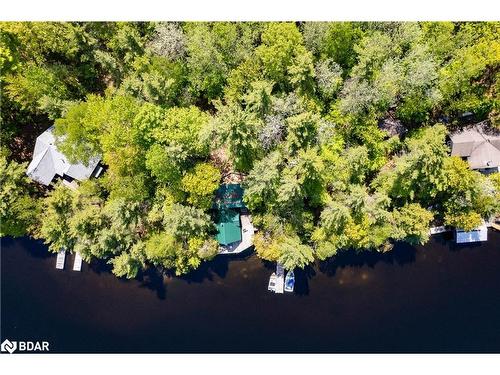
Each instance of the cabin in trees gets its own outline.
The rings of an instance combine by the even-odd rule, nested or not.
[[[102,172],[103,168],[99,165],[100,159],[96,158],[90,159],[88,166],[81,163],[70,163],[66,157],[57,148],[55,141],[55,137],[53,133],[54,127],[52,126],[40,135],[37,138],[32,160],[29,165],[26,173],[32,179],[44,185],[48,186],[56,178],[61,178],[64,184],[71,188],[76,187],[76,180],[80,181],[92,177],[98,177]]]
[[[454,133],[450,136],[452,149],[451,156],[459,156],[468,162],[471,169],[487,174],[500,171],[500,132],[487,127],[484,123],[479,123]]]
[[[251,222],[250,216],[243,202],[243,190],[239,184],[224,184],[217,190],[213,208],[214,212],[217,229],[217,240],[220,245],[220,254],[227,254],[240,253],[253,245],[254,228]]]

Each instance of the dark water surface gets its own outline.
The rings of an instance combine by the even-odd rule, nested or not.
[[[389,254],[357,254],[346,252],[329,262],[320,263],[296,274],[296,294],[277,295],[267,292],[267,281],[274,267],[251,254],[243,257],[221,256],[185,278],[164,278],[152,270],[138,280],[126,281],[115,278],[107,266],[100,264],[84,265],[81,273],[72,271],[73,256],[67,256],[65,271],[55,270],[55,255],[48,254],[43,243],[28,239],[1,239],[1,337],[13,340],[49,340],[51,352],[500,352],[500,233],[489,231],[489,242],[479,245],[459,247],[442,236],[434,237],[424,248],[400,244]]]

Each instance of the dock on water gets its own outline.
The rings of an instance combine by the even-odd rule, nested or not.
[[[431,227],[429,231],[430,235],[439,234],[449,232],[451,231],[451,229],[445,226],[437,226],[435,227]]]
[[[283,267],[280,263],[277,263],[276,270],[276,282],[275,293],[283,294],[284,292],[284,287],[285,271]]]
[[[73,271],[81,271],[82,265],[82,259],[81,255],[77,252],[75,254],[73,269]]]
[[[60,250],[57,255],[56,265],[56,269],[64,269],[65,258],[66,256],[66,251],[64,250]]]

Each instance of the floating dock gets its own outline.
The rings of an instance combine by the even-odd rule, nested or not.
[[[81,255],[77,252],[78,253],[75,253],[74,265],[73,266],[73,271],[81,271],[82,265],[82,259]]]
[[[431,227],[429,231],[430,235],[438,234],[442,233],[449,232],[452,230],[444,226],[438,226],[436,227]]]
[[[465,231],[461,229],[457,228],[455,234],[456,243],[459,244],[465,243],[480,242],[487,241],[488,233],[487,227],[485,223],[471,231]]]
[[[285,271],[283,267],[280,263],[277,263],[276,270],[276,280],[275,293],[283,294],[284,292]]]
[[[66,251],[64,250],[60,250],[57,255],[56,265],[56,269],[64,269],[65,258],[66,256]]]

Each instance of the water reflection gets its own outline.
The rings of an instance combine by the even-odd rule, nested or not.
[[[500,271],[500,233],[490,232],[488,243],[471,246],[455,246],[444,236],[435,236],[424,246],[397,245],[390,253],[344,251],[334,258],[295,271],[296,281],[294,294],[276,295],[267,291],[268,278],[275,269],[275,263],[263,261],[250,252],[236,256],[219,256],[188,275],[176,277],[152,268],[145,270],[134,280],[120,280],[112,275],[110,265],[103,261],[84,266],[81,273],[71,271],[72,257],[68,257],[65,271],[55,270],[55,255],[49,254],[41,242],[23,238],[1,240],[2,336],[14,339],[48,339],[55,352],[371,352],[427,352],[500,351]]]

